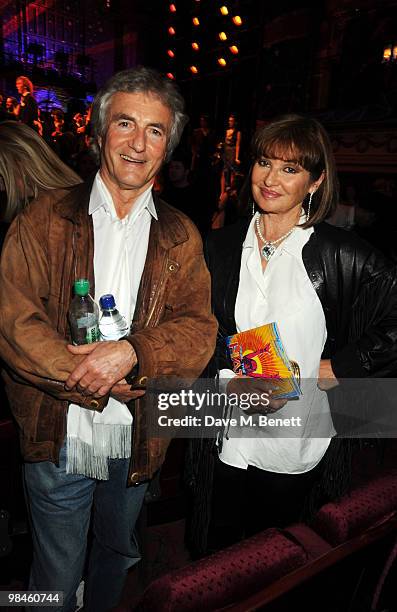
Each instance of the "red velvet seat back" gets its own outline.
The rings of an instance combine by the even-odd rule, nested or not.
[[[256,592],[276,579],[301,566],[306,562],[307,556],[303,549],[275,529],[269,529],[261,533],[229,548],[187,566],[180,570],[164,576],[153,582],[147,590],[139,609],[146,612],[194,612],[205,612],[238,601]]]
[[[386,475],[378,477],[355,489],[348,495],[344,496],[341,500],[324,505],[316,515],[313,527],[323,538],[334,545],[342,543],[358,534],[392,512],[397,510],[397,470]]]

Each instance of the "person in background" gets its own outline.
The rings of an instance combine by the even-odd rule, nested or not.
[[[191,142],[192,152],[192,157],[191,168],[193,175],[197,175],[201,178],[211,170],[212,166],[212,158],[215,151],[215,134],[210,125],[209,116],[205,114],[201,114],[199,120],[199,127],[193,130]]]
[[[268,393],[273,381],[236,375],[225,344],[228,336],[275,322],[288,357],[299,365],[302,396],[294,401],[270,398],[247,407],[252,416],[275,412],[282,419],[299,415],[301,423],[291,431],[278,432],[270,427],[241,429],[238,436],[222,435],[215,461],[207,440],[197,444],[191,462],[195,476],[191,481],[200,482],[212,513],[210,523],[203,526],[204,505],[196,506],[196,515],[191,522],[191,539],[197,541],[201,529],[201,552],[221,548],[269,527],[284,527],[301,519],[305,508],[341,494],[348,478],[349,464],[336,468],[345,455],[342,451],[345,440],[332,440],[335,432],[326,390],[333,388],[342,378],[383,377],[395,376],[397,359],[397,278],[395,266],[379,252],[350,232],[333,227],[323,221],[333,212],[338,198],[338,183],[330,139],[321,124],[314,119],[297,115],[286,115],[263,127],[254,135],[250,198],[246,218],[208,235],[206,252],[212,283],[213,311],[219,323],[217,346],[210,369],[219,379],[221,389],[233,394]],[[237,407],[232,416],[238,418],[243,411]]]
[[[38,106],[33,94],[33,83],[25,76],[19,76],[16,80],[16,86],[18,93],[20,96],[20,102],[18,116],[19,121],[35,129],[35,122],[38,121]]]
[[[31,520],[34,549],[29,591],[64,591],[63,612],[75,611],[77,590],[85,566],[88,532],[91,516],[93,537],[84,589],[84,609],[90,612],[105,612],[118,605],[128,569],[140,560],[134,529],[149,482],[162,465],[169,440],[150,435],[145,391],[148,379],[165,376],[193,379],[200,374],[213,352],[217,328],[210,306],[210,279],[204,260],[200,235],[187,217],[153,196],[152,189],[156,174],[179,141],[186,121],[183,99],[172,82],[152,69],[142,67],[117,73],[96,96],[92,116],[93,135],[101,167],[93,179],[76,186],[43,192],[18,216],[7,234],[0,267],[0,350],[7,364],[6,383],[12,411],[20,428],[26,493]],[[67,319],[75,279],[89,279],[95,299],[110,292],[132,329],[125,339],[72,346]]]
[[[223,168],[221,178],[221,198],[223,193],[231,188],[233,176],[241,162],[240,160],[241,132],[238,128],[237,120],[235,113],[230,113],[228,120],[228,126],[225,133],[223,149]]]
[[[73,158],[77,151],[77,143],[76,136],[69,130],[65,129],[65,119],[64,112],[60,109],[54,109],[51,113],[53,121],[53,126],[54,128],[51,134],[51,146],[63,162],[71,166],[73,165]]]
[[[75,133],[78,134],[84,133],[84,129],[86,124],[84,115],[80,112],[77,112],[73,117],[73,124]]]
[[[0,121],[3,121],[7,119],[7,111],[4,105],[4,97],[2,93],[0,93]]]
[[[19,104],[16,98],[14,97],[7,97],[6,102],[6,110],[9,116],[8,115],[7,119],[18,119],[19,109]]]
[[[210,225],[211,212],[208,200],[204,197],[201,185],[192,185],[190,181],[190,155],[180,147],[173,154],[167,166],[166,182],[162,194],[162,198],[187,215],[196,225],[203,236],[208,232]]]
[[[83,181],[67,166],[58,157],[36,131],[24,124],[11,121],[0,122],[0,175],[2,187],[1,191],[5,194],[4,206],[1,212],[1,219],[9,223],[33,201],[37,199],[40,193],[68,188]]]
[[[73,166],[79,176],[80,176],[85,180],[93,176],[98,169],[98,161],[92,150],[91,146],[92,137],[91,133],[92,129],[91,122],[85,126],[85,131],[78,136],[79,140],[82,139],[80,142],[80,148],[73,158]]]

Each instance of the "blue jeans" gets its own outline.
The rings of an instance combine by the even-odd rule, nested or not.
[[[60,454],[59,467],[50,462],[28,463],[24,465],[25,487],[32,526],[33,548],[33,560],[29,588],[34,591],[57,590],[64,592],[63,606],[50,610],[74,611],[76,604],[75,594],[83,573],[87,548],[87,537],[91,516],[93,537],[84,592],[84,609],[90,612],[106,612],[119,602],[128,569],[139,561],[140,557],[134,530],[147,487],[146,483],[133,487],[126,487],[130,459],[109,459],[109,481],[100,481],[80,475],[66,474],[66,449],[64,444]],[[32,612],[40,609],[35,607]]]

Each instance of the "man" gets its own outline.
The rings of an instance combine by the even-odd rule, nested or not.
[[[64,112],[60,109],[56,108],[52,110],[51,115],[53,123],[53,130],[51,134],[50,146],[56,153],[61,160],[68,165],[72,166],[74,156],[77,152],[77,141],[75,136],[72,131],[67,129],[65,125],[65,117]]]
[[[7,120],[13,119],[17,119],[18,118],[19,110],[19,105],[17,99],[14,97],[7,97],[6,102]]]
[[[100,169],[93,180],[64,191],[44,193],[17,218],[7,237],[0,271],[1,291],[0,349],[9,369],[5,377],[13,411],[20,427],[26,489],[33,529],[34,555],[29,589],[38,590],[63,590],[65,595],[62,610],[75,610],[75,592],[82,575],[90,514],[93,509],[93,540],[85,588],[85,609],[94,612],[107,611],[118,603],[128,568],[140,560],[133,531],[148,483],[164,459],[168,441],[148,436],[144,389],[147,379],[157,376],[198,377],[213,352],[217,325],[210,311],[209,277],[203,258],[201,240],[195,227],[184,215],[159,200],[153,200],[152,185],[163,162],[177,144],[184,126],[183,100],[171,82],[154,71],[140,68],[117,73],[96,97],[92,116],[100,157]],[[73,347],[68,342],[67,312],[70,304],[74,279],[89,278],[95,299],[106,293],[114,294],[119,310],[133,325],[127,339]]]
[[[16,80],[16,87],[20,97],[20,102],[18,119],[22,122],[31,127],[37,131],[37,128],[35,124],[38,120],[38,106],[33,94],[33,83],[25,76],[19,76]]]

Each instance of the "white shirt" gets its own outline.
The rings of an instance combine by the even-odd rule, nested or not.
[[[134,314],[139,286],[147,254],[151,221],[152,217],[157,220],[157,213],[153,202],[151,185],[136,200],[129,214],[122,219],[118,217],[110,194],[98,172],[95,179],[91,193],[88,213],[92,216],[94,232],[94,261],[95,299],[99,304],[99,298],[106,293],[110,293],[114,295],[117,308],[123,314],[127,321],[131,322]]]
[[[89,206],[89,213],[92,217],[94,233],[94,258],[95,300],[98,304],[101,295],[113,293],[118,311],[131,323],[134,315],[139,287],[147,254],[152,217],[157,220],[157,215],[152,196],[152,184],[136,200],[129,214],[121,220],[117,215],[111,195],[98,172],[95,178],[91,192]],[[96,478],[107,478],[107,457],[128,457],[131,453],[131,432],[132,416],[126,405],[111,397],[102,413],[85,409],[73,404],[69,405],[67,424],[68,446],[68,471],[74,473],[83,473]]]
[[[301,416],[301,428],[293,427],[288,437],[280,437],[279,429],[269,427],[256,430],[250,429],[250,438],[244,437],[244,427],[237,437],[224,438],[220,459],[227,464],[245,469],[249,464],[268,471],[283,473],[301,473],[312,469],[324,455],[334,431],[326,393],[318,388],[317,383],[320,361],[327,335],[325,318],[320,301],[307,274],[302,259],[302,249],[314,230],[297,228],[278,248],[263,272],[260,254],[255,232],[255,217],[249,227],[242,251],[239,286],[235,307],[236,328],[239,333],[268,323],[276,322],[288,357],[300,365],[302,395],[298,400],[290,401],[273,416],[281,418]],[[235,376],[231,370],[221,370],[220,378],[229,378]]]

